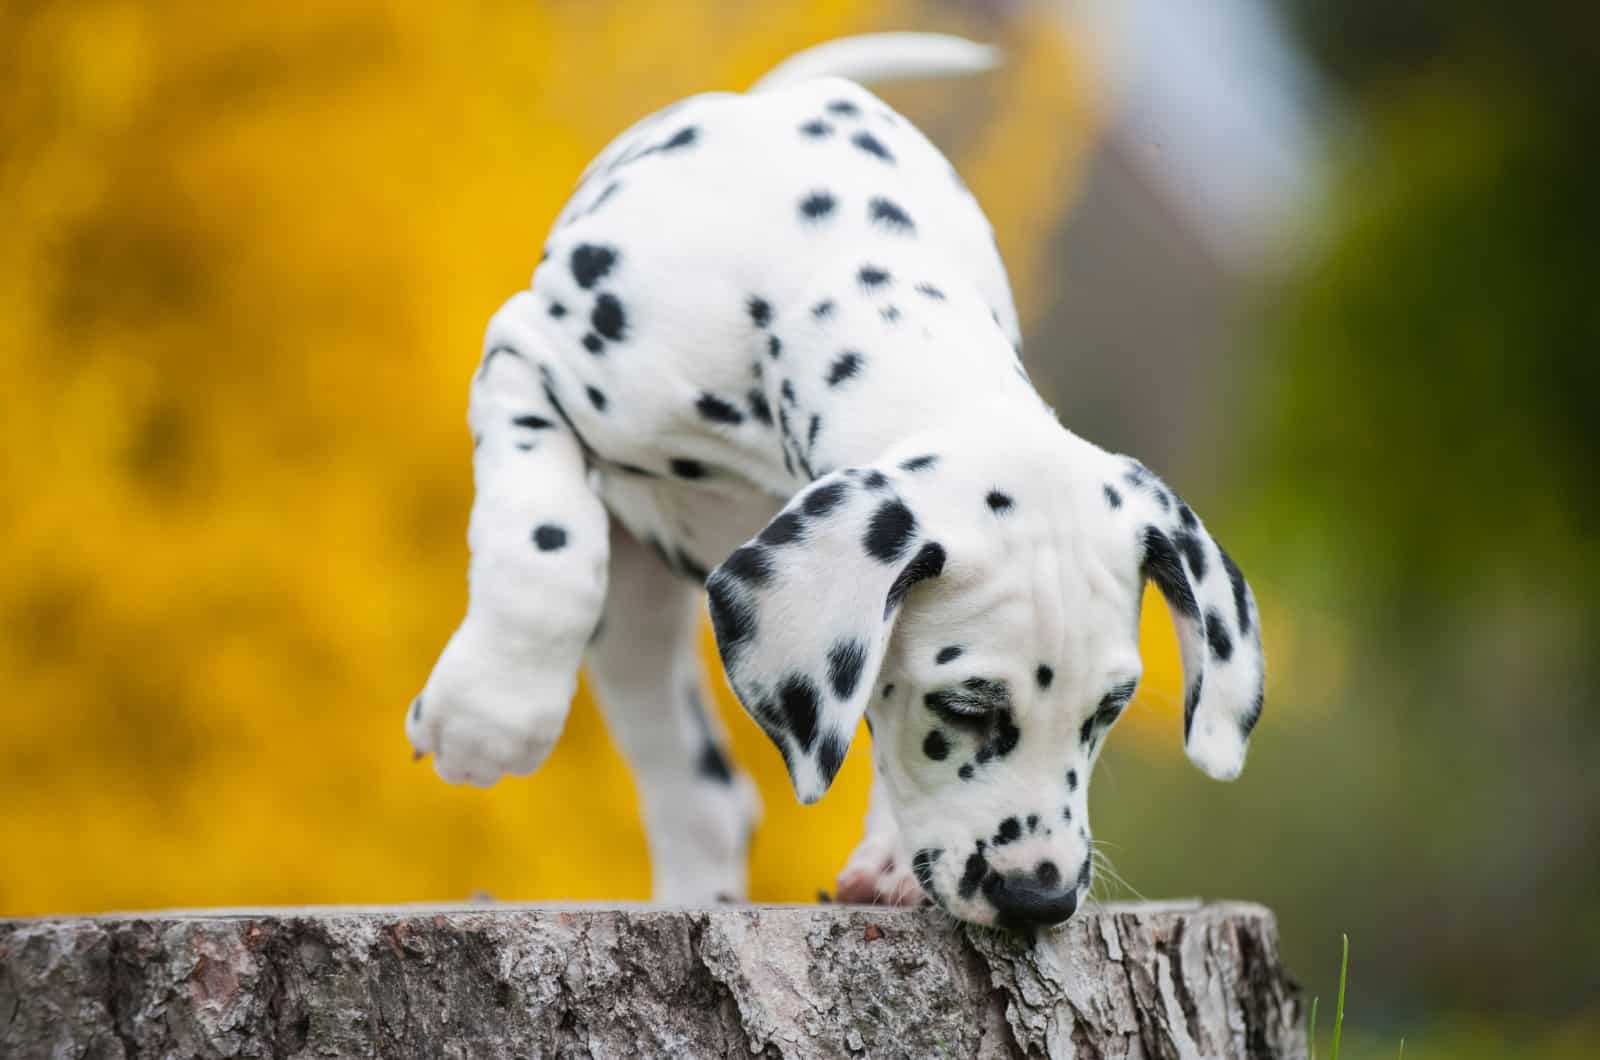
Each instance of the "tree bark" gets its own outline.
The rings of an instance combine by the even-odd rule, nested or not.
[[[1250,904],[1181,902],[1096,906],[1032,941],[956,924],[932,910],[840,906],[712,908],[493,906],[227,910],[0,921],[0,1057],[262,1057],[1075,1057],[1079,1058],[1304,1057],[1306,1050],[1299,990],[1280,962],[1271,911]]]

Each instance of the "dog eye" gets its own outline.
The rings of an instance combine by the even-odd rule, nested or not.
[[[931,691],[924,696],[924,704],[941,718],[953,724],[970,726],[985,724],[998,710],[1009,705],[1009,689],[1004,681],[981,677],[969,677],[958,685]]]

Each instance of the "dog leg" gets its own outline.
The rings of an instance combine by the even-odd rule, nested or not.
[[[485,355],[472,385],[469,421],[473,432],[476,496],[467,533],[471,552],[468,610],[407,716],[406,734],[418,752],[432,754],[436,771],[448,782],[490,786],[505,774],[526,775],[538,767],[556,742],[568,712],[584,647],[596,625],[605,595],[608,543],[606,510],[588,484],[582,445],[546,388],[533,358],[534,342],[520,323],[531,310],[526,293],[513,297],[489,325]]]
[[[837,900],[843,903],[909,905],[921,905],[929,900],[915,878],[909,853],[903,849],[899,829],[893,817],[883,783],[874,766],[874,778],[870,793],[863,838],[853,851],[836,881]]]
[[[634,771],[651,858],[654,900],[691,905],[746,897],[748,840],[761,812],[753,782],[726,756],[724,731],[708,705],[698,644],[699,591],[692,582],[670,572],[658,557],[614,521],[611,533],[610,593],[599,632],[586,658],[598,698],[614,739]]]

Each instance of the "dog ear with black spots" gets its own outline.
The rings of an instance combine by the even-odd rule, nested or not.
[[[939,577],[946,563],[945,549],[886,472],[870,468],[851,468],[825,475],[795,497],[756,537],[732,553],[709,577],[707,587],[713,628],[727,676],[739,700],[783,753],[797,797],[808,805],[827,791],[839,769],[874,688],[895,620],[907,595],[916,585]]]
[[[1127,523],[1127,536],[1142,579],[1157,586],[1169,605],[1177,631],[1185,682],[1184,739],[1186,754],[1204,773],[1218,780],[1233,780],[1243,770],[1249,737],[1263,710],[1265,668],[1258,612],[1252,592],[1240,570],[1184,501],[1143,465],[1130,458],[1116,478],[1102,486],[1106,501]]]

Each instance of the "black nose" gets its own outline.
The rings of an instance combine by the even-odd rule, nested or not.
[[[1001,876],[993,875],[985,881],[984,892],[998,913],[1001,923],[1013,926],[1046,926],[1063,922],[1072,916],[1077,906],[1078,896],[1076,887],[1061,888],[1042,884],[1036,877],[1024,875]]]

